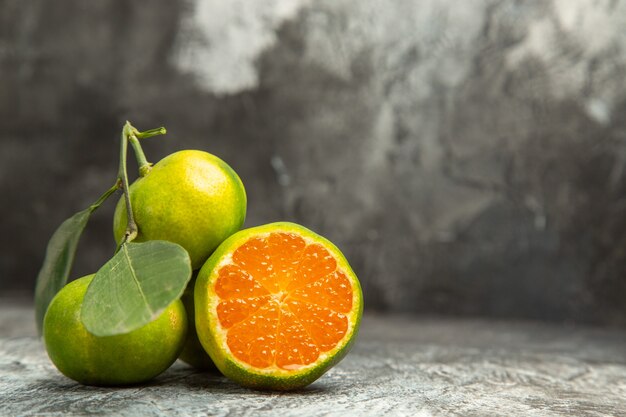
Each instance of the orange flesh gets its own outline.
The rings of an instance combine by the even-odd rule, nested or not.
[[[333,349],[344,337],[348,329],[348,314],[352,308],[353,290],[350,282],[343,272],[337,268],[337,262],[328,250],[319,243],[307,244],[303,238],[294,233],[273,233],[266,237],[251,239],[235,250],[231,263],[220,268],[214,290],[221,301],[217,307],[218,318],[222,328],[227,332],[227,344],[234,356],[241,361],[258,368],[276,366],[285,370],[294,370],[317,361],[322,353]]]

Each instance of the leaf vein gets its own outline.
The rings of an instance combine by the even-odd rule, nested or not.
[[[154,316],[154,312],[151,307],[145,295],[137,277],[130,257],[128,251],[127,245],[123,245],[123,252],[126,259],[129,265],[131,274],[139,292],[151,316]]]

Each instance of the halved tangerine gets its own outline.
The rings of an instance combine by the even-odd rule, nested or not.
[[[221,244],[199,272],[195,288],[196,328],[202,345],[223,374],[244,386],[274,389],[293,389],[309,385],[345,356],[354,340],[358,330],[363,308],[361,287],[357,278],[342,253],[328,240],[297,224],[283,222],[270,224],[240,231]]]

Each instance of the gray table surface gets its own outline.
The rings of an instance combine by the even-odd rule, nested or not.
[[[56,416],[79,415],[156,416],[227,416],[248,415],[339,416],[521,415],[525,416],[572,415],[590,416],[611,415],[626,415],[626,334],[623,330],[549,325],[520,322],[365,316],[357,345],[344,360],[311,386],[298,392],[285,393],[253,391],[239,387],[222,376],[197,372],[179,362],[151,383],[131,388],[99,388],[82,386],[62,376],[49,361],[40,341],[35,335],[32,305],[0,299],[0,416]]]

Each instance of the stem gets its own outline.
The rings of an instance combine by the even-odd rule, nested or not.
[[[139,168],[139,174],[142,178],[150,171],[152,164],[148,162],[146,158],[142,148],[137,137],[132,133],[128,136],[128,140],[133,148],[135,155]]]
[[[160,128],[151,129],[143,132],[139,132],[135,130],[135,136],[139,139],[143,139],[159,135],[163,135],[167,133],[165,127],[158,127]]]
[[[166,134],[166,129],[163,127],[152,129],[142,132],[139,131],[131,125],[129,129],[128,138],[134,150],[139,169],[139,175],[143,177],[148,174],[151,168],[152,164],[148,162],[138,139],[143,139],[155,136]]]
[[[124,237],[121,242],[119,247],[128,242],[134,240],[138,233],[138,229],[134,219],[130,197],[128,180],[126,163],[127,157],[128,139],[133,129],[129,122],[127,121],[123,129],[121,137],[120,154],[120,159],[118,175],[118,180],[121,180],[124,196],[127,214],[127,226]]]
[[[167,130],[163,127],[140,132],[127,121],[122,130],[120,150],[120,158],[118,176],[118,180],[115,186],[111,190],[107,191],[107,197],[118,188],[122,188],[124,195],[125,204],[127,213],[127,225],[124,237],[120,243],[116,251],[117,252],[122,245],[135,239],[138,233],[138,227],[135,221],[131,203],[127,171],[127,158],[128,142],[133,148],[139,168],[139,174],[142,178],[150,171],[152,164],[148,162],[138,139],[142,139],[165,134]]]

